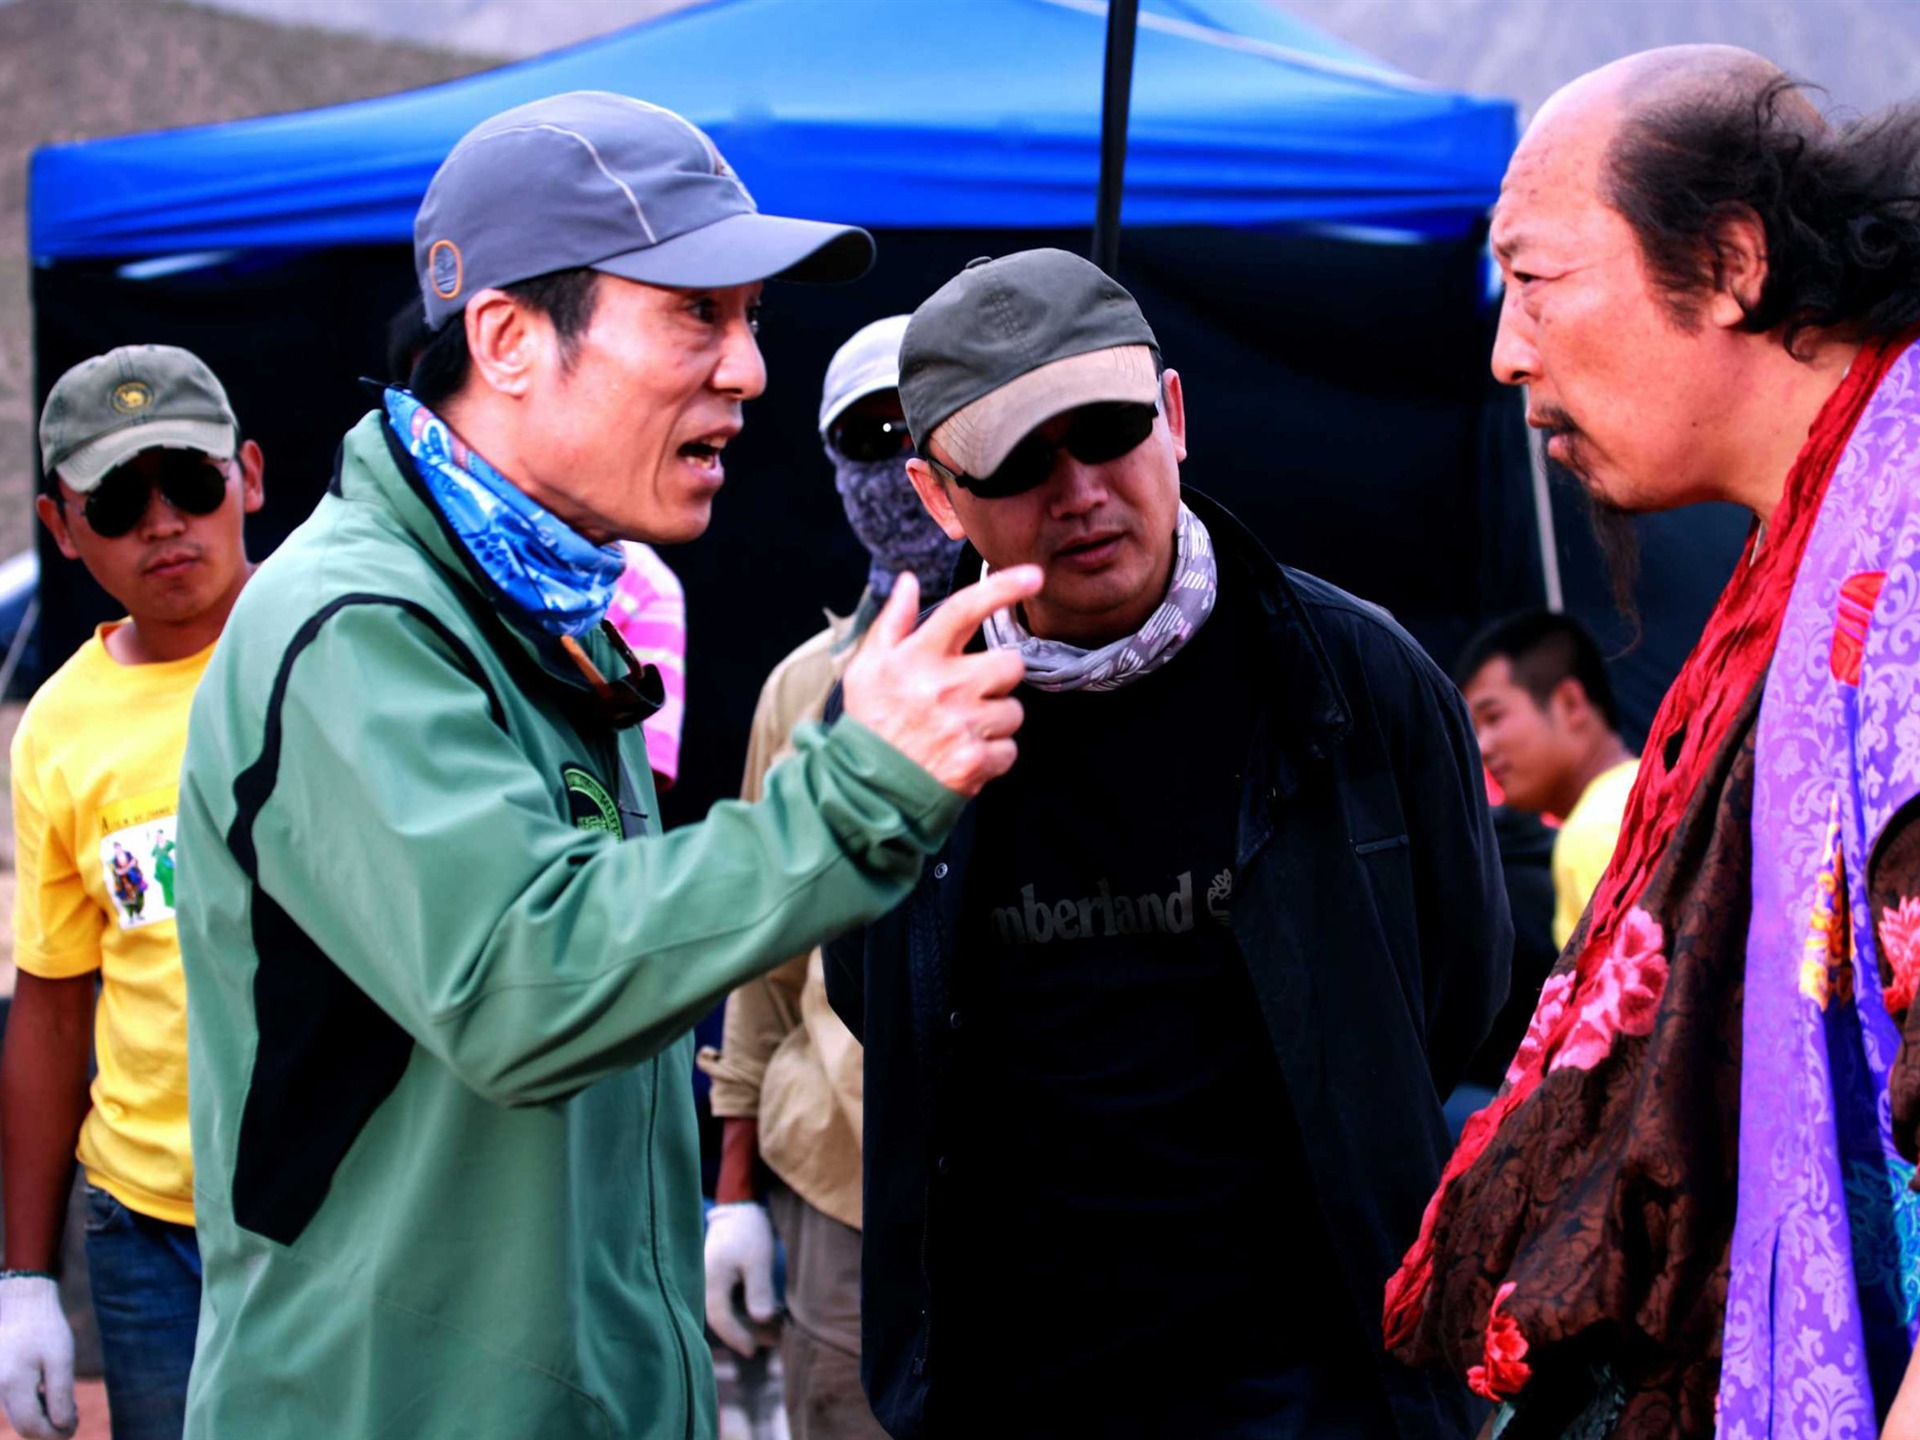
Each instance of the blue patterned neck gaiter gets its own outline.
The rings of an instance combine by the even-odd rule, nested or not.
[[[463,443],[439,417],[405,390],[389,387],[384,394],[386,412],[394,429],[416,463],[430,496],[468,553],[526,620],[553,636],[581,636],[591,631],[604,616],[626,561],[619,545],[596,546],[544,509]]]

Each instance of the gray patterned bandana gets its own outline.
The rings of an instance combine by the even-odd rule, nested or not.
[[[949,587],[961,543],[948,538],[927,512],[906,473],[906,456],[873,462],[850,461],[827,446],[828,459],[834,464],[836,483],[850,526],[871,557],[867,589],[881,601],[890,596],[897,574],[912,569],[919,580],[923,605],[929,605],[944,597]]]
[[[1137,632],[1094,650],[1032,636],[1012,607],[995,612],[983,625],[989,648],[1020,650],[1026,665],[1025,683],[1043,691],[1106,691],[1121,688],[1164,666],[1182,649],[1212,613],[1218,594],[1217,565],[1208,530],[1183,502],[1178,513],[1173,574],[1166,597]],[[990,571],[983,562],[982,577]]]

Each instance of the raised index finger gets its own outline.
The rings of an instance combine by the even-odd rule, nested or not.
[[[992,573],[984,579],[954,592],[926,619],[911,642],[954,655],[961,653],[972,636],[992,613],[1030,597],[1040,590],[1045,574],[1038,565],[1020,565]]]

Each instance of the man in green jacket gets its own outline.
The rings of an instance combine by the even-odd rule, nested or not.
[[[758,805],[718,805],[705,822],[662,836],[639,724],[658,693],[600,620],[621,564],[617,539],[680,542],[702,533],[723,474],[719,455],[766,376],[752,332],[762,278],[851,279],[871,261],[864,231],[762,216],[706,136],[676,115],[617,96],[580,92],[508,111],[465,136],[437,173],[416,222],[416,260],[433,337],[412,378],[346,436],[330,494],[250,585],[208,670],[192,714],[180,805],[179,929],[188,982],[191,1112],[205,1290],[186,1432],[193,1440],[340,1437],[707,1437],[716,1427],[703,1335],[698,1159],[689,1081],[691,1023],[740,982],[899,901],[970,795],[1013,762],[1018,658],[960,654],[984,616],[1037,590],[1038,571],[1009,572],[956,597],[916,632],[912,583],[895,594],[846,680],[846,720],[805,730]]]

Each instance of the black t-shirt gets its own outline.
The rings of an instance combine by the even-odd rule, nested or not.
[[[1206,625],[1168,665],[1113,692],[1019,692],[1026,710],[1015,768],[983,791],[966,879],[953,986],[960,1010],[948,1208],[941,1229],[935,1364],[981,1409],[1007,1397],[1087,1396],[1123,1376],[1112,1403],[1144,1415],[1161,1393],[1188,1393],[1210,1365],[1220,1380],[1307,1363],[1314,1312],[1338,1288],[1286,1092],[1240,948],[1231,929],[1243,774],[1261,709],[1261,673],[1244,603],[1225,592]]]

